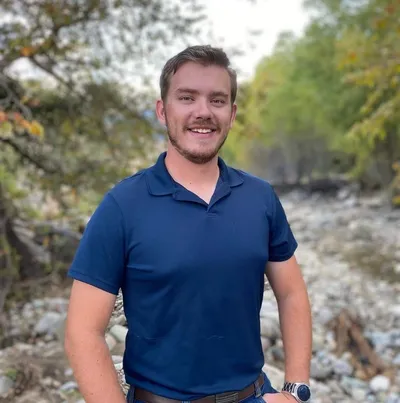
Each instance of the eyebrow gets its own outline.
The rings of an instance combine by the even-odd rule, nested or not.
[[[199,91],[194,89],[188,88],[178,88],[176,91],[176,93],[180,93],[199,94]],[[213,91],[212,93],[211,91],[211,96],[221,96],[225,98],[228,98],[229,96],[226,92],[222,91]]]

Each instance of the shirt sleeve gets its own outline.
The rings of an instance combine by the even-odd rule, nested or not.
[[[274,190],[272,190],[272,213],[270,221],[269,255],[269,261],[281,262],[287,260],[292,257],[298,245],[288,222],[286,214],[280,200]]]
[[[122,213],[118,205],[113,196],[107,193],[89,220],[81,239],[73,260],[68,272],[68,276],[99,288],[110,293],[117,295],[120,288],[124,273],[125,265],[125,243],[124,226]]]

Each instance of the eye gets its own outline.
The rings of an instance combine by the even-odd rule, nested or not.
[[[183,96],[179,97],[179,100],[188,101],[192,101],[193,99],[192,97],[188,96]]]
[[[220,104],[222,104],[220,105],[225,104],[225,100],[221,99],[216,99],[212,101],[215,103]]]

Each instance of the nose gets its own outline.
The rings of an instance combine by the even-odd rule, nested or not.
[[[212,115],[210,107],[208,100],[203,98],[199,98],[196,103],[196,105],[195,114],[196,118],[207,119],[211,118]]]

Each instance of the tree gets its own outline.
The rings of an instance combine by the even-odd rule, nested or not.
[[[240,124],[241,130],[252,133],[255,139],[247,158],[258,156],[257,164],[261,163],[263,172],[275,172],[274,176],[282,180],[294,175],[298,180],[315,174],[346,173],[368,187],[387,186],[394,176],[393,162],[400,160],[399,109],[400,84],[399,75],[399,57],[400,32],[398,23],[400,15],[400,3],[395,0],[305,0],[305,4],[312,18],[300,38],[289,32],[282,33],[272,53],[261,61],[246,93],[246,119]]]
[[[336,35],[336,56],[337,68],[341,72],[343,82],[347,87],[347,92],[363,94],[363,101],[357,110],[353,113],[354,121],[346,132],[345,141],[346,146],[354,152],[356,159],[354,174],[360,176],[373,165],[379,164],[386,174],[378,179],[387,185],[394,173],[393,164],[400,156],[400,137],[399,124],[400,92],[399,70],[400,60],[400,31],[399,27],[400,5],[398,1],[392,0],[371,0],[367,1],[333,0],[309,0],[304,3],[312,10],[317,12],[316,18],[323,22],[324,26],[334,28]]]

